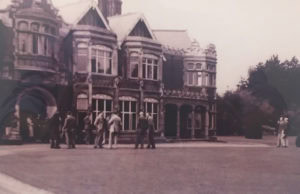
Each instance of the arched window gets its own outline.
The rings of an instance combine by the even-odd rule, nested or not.
[[[113,50],[108,47],[102,46],[93,46],[91,50],[91,60],[92,72],[95,73],[99,74],[112,75],[113,72],[112,67],[113,69],[112,51]]]
[[[188,63],[187,66],[188,71],[189,70],[193,70],[194,68],[194,64],[192,63]]]
[[[32,23],[31,26],[31,31],[35,32],[39,32],[39,24],[37,23]]]
[[[24,21],[22,21],[18,23],[18,29],[24,31],[28,31],[29,30],[28,27],[28,23]]]
[[[197,71],[198,70],[201,70],[202,64],[201,63],[197,63],[196,66]]]
[[[79,94],[77,97],[77,110],[82,111],[88,110],[88,97],[87,95],[82,93],[83,94]]]

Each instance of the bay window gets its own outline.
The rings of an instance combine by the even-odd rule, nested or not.
[[[91,53],[91,58],[92,72],[95,73],[108,75],[112,75],[112,51],[110,48],[102,46],[96,46],[92,48]]]
[[[130,76],[133,78],[138,78],[138,71],[139,61],[139,57],[137,53],[132,53],[130,56]]]
[[[158,58],[153,55],[144,55],[142,62],[143,71],[142,72],[142,77],[145,79],[154,80],[158,80]]]
[[[51,33],[48,25],[43,25],[42,27],[39,23],[35,22],[34,22],[29,25],[28,22],[22,21],[21,20],[18,24],[18,49],[20,53],[31,53],[37,55],[42,55],[46,56],[51,57],[54,55],[54,51],[55,37],[52,36],[56,34]],[[53,27],[52,28],[55,32],[56,28]]]

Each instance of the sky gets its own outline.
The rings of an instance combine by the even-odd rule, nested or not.
[[[193,39],[198,40],[203,47],[209,43],[216,44],[218,58],[217,69],[217,93],[222,94],[228,90],[234,90],[242,77],[247,78],[249,68],[265,61],[273,55],[278,55],[281,60],[291,59],[294,55],[300,60],[300,0],[123,0],[123,13],[134,12],[142,12],[146,17],[152,29],[183,29],[188,30],[189,36]],[[57,8],[68,4],[86,0],[51,0]],[[0,0],[0,8],[8,4],[11,0]]]

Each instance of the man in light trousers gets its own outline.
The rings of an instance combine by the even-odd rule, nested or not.
[[[110,117],[110,118],[108,122],[109,130],[109,147],[110,149],[114,148],[112,146],[112,141],[114,138],[114,144],[116,147],[117,143],[118,134],[120,131],[122,126],[121,125],[121,119],[117,114],[117,112],[113,112]]]

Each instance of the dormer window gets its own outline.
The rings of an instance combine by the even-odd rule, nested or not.
[[[112,75],[112,51],[110,48],[102,46],[97,46],[92,48],[91,58],[92,72],[95,73],[99,74]]]

